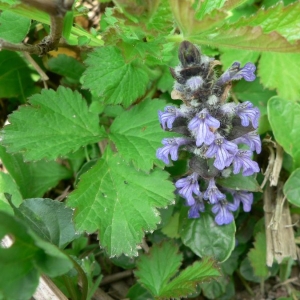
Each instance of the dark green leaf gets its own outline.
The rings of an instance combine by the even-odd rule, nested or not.
[[[183,220],[181,231],[181,238],[184,244],[190,248],[196,254],[201,257],[208,256],[214,257],[217,261],[221,262],[226,260],[230,255],[235,245],[235,224],[234,222],[230,224],[221,226],[217,225],[214,221],[213,217],[206,213],[202,213],[200,218],[194,219],[187,219]]]

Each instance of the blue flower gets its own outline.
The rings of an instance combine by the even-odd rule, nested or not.
[[[220,127],[220,122],[209,114],[207,109],[204,109],[199,113],[189,122],[188,126],[189,130],[191,130],[196,138],[196,144],[199,148],[204,142],[206,145],[210,145],[214,140],[215,136],[211,129],[216,129]]]
[[[167,106],[164,108],[164,112],[160,111],[158,111],[159,116],[159,120],[164,130],[166,127],[167,124],[167,128],[171,129],[173,123],[177,117],[182,115],[180,111],[175,107],[171,106]]]
[[[188,214],[188,218],[198,218],[200,217],[200,213],[198,212],[204,212],[205,210],[205,206],[202,198],[201,196],[199,197],[195,197],[195,204],[192,205],[189,210]]]
[[[209,200],[211,204],[215,204],[221,200],[223,200],[227,197],[225,195],[220,192],[215,183],[215,182],[214,178],[213,178],[209,180],[209,184],[208,187],[203,196],[204,198]]]
[[[205,155],[209,158],[215,157],[214,166],[219,170],[223,170],[224,168],[229,166],[232,162],[234,155],[237,153],[238,149],[237,145],[233,143],[228,141],[219,135],[218,134],[216,138],[214,141],[208,148]]]
[[[234,220],[234,215],[233,217],[232,211],[236,211],[239,205],[239,201],[238,203],[235,199],[234,203],[230,203],[225,200],[226,201],[220,201],[213,206],[212,208],[212,212],[217,215],[215,217],[215,222],[219,225],[229,224],[230,223]]]
[[[164,163],[169,164],[169,154],[171,155],[171,159],[174,161],[178,160],[178,150],[181,145],[184,145],[189,143],[189,140],[188,140],[184,138],[166,138],[162,140],[162,144],[166,145],[165,146],[157,149],[156,154],[157,158],[162,160]]]
[[[186,81],[187,88],[188,86],[192,91],[196,90],[201,87],[204,81],[203,80],[201,76],[194,76],[190,78]]]
[[[243,78],[247,81],[254,81],[256,77],[254,73],[256,69],[255,65],[251,63],[247,63],[243,68],[240,68],[240,63],[238,62],[234,62],[231,67],[224,72],[220,77],[217,82],[218,85],[223,85],[232,80],[239,80]]]
[[[235,191],[231,192],[235,201],[236,201],[240,204],[241,201],[243,205],[243,209],[245,212],[249,212],[251,209],[251,208],[253,201],[253,194],[245,191]]]
[[[245,102],[240,104],[236,106],[236,114],[241,118],[241,122],[242,126],[246,127],[249,126],[251,120],[251,122],[254,128],[257,128],[260,115],[259,109],[257,107],[253,107],[253,105],[251,102],[247,101]]]
[[[259,136],[256,131],[252,131],[254,132],[250,132],[232,141],[233,142],[237,144],[243,143],[249,146],[251,151],[256,151],[258,154],[261,153],[261,141]]]
[[[193,174],[185,178],[179,179],[175,184],[175,186],[179,189],[178,193],[187,200],[187,206],[191,206],[195,204],[195,200],[193,196],[193,193],[198,196],[202,196],[199,188],[198,179],[198,174],[194,172]]]
[[[260,171],[259,167],[257,163],[251,159],[252,153],[251,151],[247,150],[239,150],[236,154],[233,159],[233,173],[237,175],[240,171],[242,167],[243,169],[243,176],[249,176],[255,173]]]

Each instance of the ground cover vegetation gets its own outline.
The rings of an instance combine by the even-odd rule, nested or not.
[[[0,0],[0,126],[0,299],[16,300],[35,299],[161,299],[272,299],[291,300],[300,298],[299,262],[300,169],[300,30],[300,2],[288,0],[152,0]]]

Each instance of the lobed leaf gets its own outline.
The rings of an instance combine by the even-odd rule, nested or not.
[[[160,166],[164,165],[161,161],[157,159],[155,154],[157,149],[162,146],[161,142],[163,138],[175,136],[173,134],[164,132],[161,128],[158,117],[158,111],[159,109],[163,110],[163,106],[166,105],[165,101],[159,100],[151,100],[149,99],[136,106],[132,109],[128,111],[125,111],[115,119],[110,129],[110,138],[115,144],[120,154],[126,161],[130,162],[132,161],[135,167],[144,171],[148,171],[153,168],[154,163]]]
[[[97,142],[105,136],[105,132],[98,124],[98,115],[88,111],[88,107],[78,92],[74,92],[69,89],[60,86],[57,91],[49,90],[43,90],[41,94],[34,95],[29,99],[30,106],[22,106],[19,110],[14,112],[9,118],[10,124],[4,127],[2,132],[3,136],[3,144],[7,147],[9,152],[24,152],[24,158],[28,160],[53,159],[66,154],[88,144]]]
[[[235,244],[235,230],[236,230],[234,222],[227,225],[220,226],[215,223],[213,217],[206,213],[202,213],[200,218],[194,219],[184,219],[182,224],[181,231],[181,239],[183,243],[187,246],[197,255],[201,257],[210,256],[220,262],[225,261],[230,255],[234,248]]]
[[[157,209],[165,207],[173,202],[174,196],[173,192],[174,188],[173,184],[167,180],[168,176],[166,172],[157,169],[149,174],[137,170],[129,164],[125,163],[124,159],[108,150],[95,166],[82,176],[78,188],[70,195],[67,205],[76,208],[74,221],[77,229],[92,232],[99,230],[100,245],[105,248],[110,256],[118,256],[123,253],[129,256],[137,256],[137,245],[141,242],[143,235],[143,231],[151,231],[155,229],[157,223],[161,221]]]
[[[300,138],[299,134],[300,126],[300,104],[288,101],[281,97],[275,96],[270,99],[268,103],[268,113],[269,121],[271,125],[273,132],[277,142],[283,147],[286,152],[292,156],[296,168],[300,166]]]
[[[99,48],[92,52],[86,60],[87,68],[84,74],[84,79],[83,87],[93,90],[97,95],[101,96],[106,104],[117,104],[121,103],[126,107],[130,106],[136,99],[145,93],[149,82],[149,78],[144,66],[140,65],[138,62],[134,61],[127,63],[122,55],[120,50],[116,47],[109,46],[107,47]]]

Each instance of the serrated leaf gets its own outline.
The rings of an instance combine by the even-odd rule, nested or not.
[[[193,265],[188,267],[184,270],[167,285],[163,287],[163,288],[159,296],[163,298],[168,297],[185,297],[196,291],[197,284],[212,279],[217,278],[221,275],[218,269],[215,264],[215,261],[210,258],[206,257],[200,262],[200,261],[195,262]]]
[[[32,79],[30,75],[34,73],[28,66],[18,53],[5,50],[1,50],[0,55],[0,98],[8,98],[15,97],[20,95],[21,101],[26,102],[24,97],[28,91],[32,89],[34,85],[34,81]]]
[[[107,104],[117,104],[121,103],[126,107],[130,106],[136,99],[145,93],[149,79],[148,75],[144,67],[137,62],[133,61],[129,63],[126,63],[119,49],[115,47],[110,46],[96,49],[94,52],[90,53],[85,62],[88,66],[84,74],[84,80],[83,87],[93,90],[93,91],[104,98],[101,100]]]
[[[239,81],[234,87],[233,90],[238,99],[244,101],[251,101],[251,103],[255,106],[259,108],[261,115],[262,116],[267,114],[267,103],[268,101],[271,97],[276,95],[275,91],[272,91],[268,89],[264,88],[262,84],[261,85],[258,78],[252,82],[247,82],[243,80]]]
[[[204,17],[204,15],[208,14],[215,9],[218,9],[222,7],[226,1],[227,0],[204,0],[198,2],[199,7],[197,10],[196,17],[199,21],[200,20]]]
[[[254,247],[249,251],[248,256],[250,262],[252,266],[254,271],[254,275],[261,278],[261,280],[266,279],[268,276],[269,271],[267,266],[266,263],[266,237],[264,232],[259,232],[256,236],[255,238]]]
[[[299,13],[300,15],[300,3],[297,1],[285,7],[283,2],[280,2],[273,6],[267,9],[262,8],[255,14],[250,17],[242,18],[237,22],[232,25],[236,28],[244,26],[261,26],[265,33],[270,33],[276,31],[286,38],[290,41],[294,41],[300,38],[299,28],[300,24]]]
[[[44,161],[44,160],[36,162],[24,162],[24,158],[21,154],[17,154],[13,155],[6,153],[5,148],[0,145],[0,157],[5,167],[13,178],[17,184],[24,199],[34,197],[39,197],[43,196],[45,192],[52,188],[56,186],[60,180],[65,179],[72,177],[72,172],[56,162],[52,161]]]
[[[136,106],[132,109],[128,111],[124,111],[120,116],[115,119],[110,129],[110,138],[115,144],[121,156],[127,161],[132,161],[137,168],[144,171],[148,171],[153,168],[153,164],[163,166],[163,163],[156,158],[156,150],[162,146],[161,142],[163,138],[174,136],[174,134],[164,132],[161,128],[158,118],[158,109],[163,110],[163,108],[166,103],[162,100],[151,100],[149,99]]]
[[[289,202],[296,206],[300,207],[300,192],[299,188],[300,184],[300,169],[298,168],[293,172],[285,183],[284,186],[283,191]]]
[[[271,125],[273,132],[277,142],[283,147],[286,152],[292,156],[296,168],[300,166],[300,137],[299,133],[300,129],[300,104],[288,101],[283,98],[275,96],[271,98],[268,103],[268,113],[269,121]]]
[[[157,208],[165,207],[172,203],[174,196],[173,192],[174,188],[173,184],[167,180],[169,174],[158,169],[148,174],[137,170],[133,167],[125,162],[118,154],[113,154],[108,150],[93,168],[83,175],[77,188],[69,197],[68,206],[76,208],[74,222],[78,230],[85,230],[89,232],[93,232],[99,229],[99,237],[101,246],[105,248],[110,256],[118,256],[123,253],[129,256],[133,256],[137,255],[137,245],[141,242],[143,235],[143,231],[150,231],[155,229],[157,224],[160,220]]]
[[[2,143],[7,147],[9,152],[16,152],[23,151],[25,160],[39,160],[45,158],[50,160],[66,154],[90,143],[95,143],[105,136],[105,132],[98,124],[98,115],[88,111],[87,105],[80,94],[64,87],[60,86],[57,91],[49,90],[43,90],[41,94],[37,94],[31,97],[29,102],[31,106],[22,106],[19,110],[14,112],[9,118],[10,124],[4,127],[3,132],[3,139]]]
[[[56,57],[54,57],[48,60],[47,63],[49,70],[60,75],[64,76],[68,79],[75,83],[79,83],[80,78],[82,75],[85,69],[84,65],[74,58],[66,55],[65,54],[61,54]]]
[[[235,223],[233,222],[227,225],[220,226],[215,223],[213,217],[206,213],[202,213],[200,218],[194,219],[184,219],[181,229],[181,238],[183,243],[187,246],[197,255],[201,257],[210,256],[220,262],[225,261],[230,255],[235,245]]]
[[[0,211],[0,241],[5,236],[10,236],[14,243],[7,249],[0,247],[0,266],[1,270],[0,277],[0,289],[5,299],[29,299],[34,292],[38,284],[39,278],[41,272],[45,273],[50,276],[56,276],[61,275],[69,271],[72,267],[72,263],[68,258],[53,245],[42,240],[32,232],[20,221]]]
[[[261,27],[253,27],[247,26],[245,27],[237,28],[231,27],[227,30],[221,27],[216,31],[209,33],[197,31],[201,33],[194,34],[189,37],[189,41],[198,44],[207,44],[211,46],[218,47],[241,49],[263,52],[263,51],[272,52],[300,52],[300,43],[298,42],[292,44],[287,41],[287,39],[282,36],[278,33],[274,31],[270,33],[264,33]]]
[[[299,72],[300,64],[300,54],[288,53],[264,53],[260,59],[258,73],[261,79],[262,84],[266,87],[272,89],[276,89],[279,96],[287,99],[293,101],[299,100],[300,88],[298,81]]]
[[[244,176],[240,173],[235,175],[233,173],[230,177],[226,178],[218,178],[216,181],[219,185],[224,187],[227,188],[235,190],[243,190],[253,192],[261,192],[261,190],[260,186],[257,181],[256,182],[255,176]]]
[[[0,38],[13,43],[18,43],[22,41],[26,36],[29,30],[31,22],[31,20],[9,11],[2,11],[0,17]]]
[[[12,195],[12,199],[13,203],[15,206],[19,206],[22,202],[22,197],[17,185],[16,184],[11,176],[2,172],[0,172],[0,211],[7,212],[5,213],[13,214],[13,211],[8,202],[4,194],[7,193],[11,195]]]
[[[62,248],[68,243],[75,239],[75,231],[72,219],[73,211],[65,206],[64,203],[45,198],[34,198],[32,199],[27,199],[21,204],[19,208],[14,207],[15,215],[27,225],[34,232],[42,239]]]
[[[178,246],[177,246],[170,242],[165,242],[162,246],[154,245],[151,249],[149,255],[141,255],[137,264],[137,270],[134,274],[139,278],[138,281],[149,290],[152,294],[156,296],[160,295],[163,287],[166,286],[171,277],[175,275],[179,268],[181,264],[183,257],[179,252]]]

